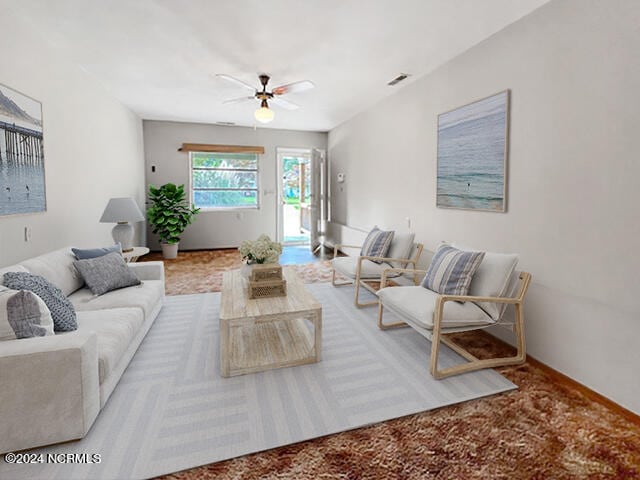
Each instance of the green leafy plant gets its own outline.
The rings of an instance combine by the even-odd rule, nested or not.
[[[191,224],[194,216],[199,213],[200,208],[193,208],[187,201],[184,189],[184,185],[177,186],[172,183],[168,183],[158,188],[153,185],[149,186],[149,198],[151,205],[147,210],[147,219],[152,228],[153,233],[158,235],[162,243],[171,244],[179,243],[181,235],[189,224]]]

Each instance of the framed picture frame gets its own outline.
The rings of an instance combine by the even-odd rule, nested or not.
[[[508,89],[438,115],[437,168],[437,183],[436,204],[437,208],[456,209],[495,212],[507,212],[507,168],[509,145],[509,133],[510,91]]]
[[[41,213],[46,211],[46,191],[43,134],[42,111],[41,102],[0,83],[0,216]]]

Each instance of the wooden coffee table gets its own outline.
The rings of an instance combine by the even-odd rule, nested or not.
[[[223,276],[220,316],[220,360],[221,376],[227,377],[285,367],[294,366],[318,362],[321,357],[321,340],[322,306],[306,289],[302,281],[292,267],[283,267],[283,274],[287,282],[287,296],[258,299],[248,299],[248,281],[240,275],[240,270],[226,271]]]

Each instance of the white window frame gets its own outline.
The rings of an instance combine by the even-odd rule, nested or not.
[[[258,153],[253,153],[256,157],[256,169],[228,169],[206,168],[197,167],[194,169],[193,162],[193,155],[198,154],[202,155],[215,154],[215,152],[209,152],[189,151],[189,191],[191,204],[196,207],[194,195],[195,191],[256,191],[256,205],[208,207],[197,207],[204,212],[214,212],[240,210],[259,210],[261,206],[260,197],[260,158]],[[194,188],[193,183],[193,174],[194,170],[212,170],[227,171],[256,172],[256,189],[250,189],[246,188],[238,189],[221,188],[219,189],[210,189]]]

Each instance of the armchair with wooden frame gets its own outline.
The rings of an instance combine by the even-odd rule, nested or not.
[[[361,246],[341,244],[334,245],[334,257],[332,261],[332,284],[337,287],[348,285],[354,285],[355,289],[354,298],[354,305],[359,308],[378,304],[377,300],[365,302],[360,302],[360,287],[364,288],[374,294],[378,291],[367,282],[381,282],[385,269],[395,266],[407,267],[411,264],[415,269],[423,250],[423,244],[415,243],[413,234],[396,234],[389,250],[389,257],[355,256],[338,256],[342,248],[361,248]],[[390,273],[386,278],[399,277],[401,273],[396,274]],[[350,279],[347,281],[338,281],[337,275]],[[395,252],[404,252],[399,255]]]
[[[472,371],[501,366],[523,364],[526,359],[526,349],[524,327],[524,301],[532,276],[526,272],[515,272],[516,255],[510,260],[508,255],[487,253],[470,286],[469,295],[441,295],[429,290],[415,282],[414,286],[387,287],[388,274],[395,275],[400,273],[427,274],[424,270],[389,268],[384,271],[378,296],[379,300],[378,327],[383,330],[400,327],[409,326],[431,341],[430,362],[430,374],[437,379]],[[486,328],[497,325],[508,325],[515,333],[517,353],[513,356],[487,359],[479,359],[468,351],[448,338],[447,334]],[[468,363],[438,369],[438,355],[441,342],[466,359]],[[393,323],[384,323],[383,318],[385,308],[395,314],[400,320]],[[515,307],[515,316],[513,322],[505,318],[508,304]]]

